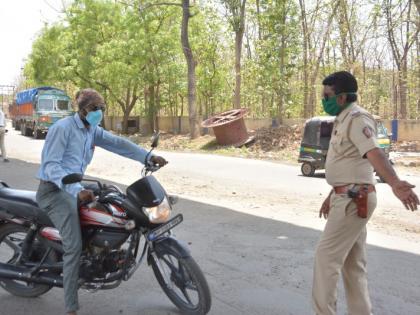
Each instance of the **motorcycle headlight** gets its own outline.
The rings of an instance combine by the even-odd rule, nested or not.
[[[161,204],[155,207],[146,208],[144,206],[143,211],[148,218],[151,223],[155,224],[164,223],[168,221],[170,217],[172,211],[171,207],[167,198],[165,197]]]

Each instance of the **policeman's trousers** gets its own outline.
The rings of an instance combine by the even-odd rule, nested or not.
[[[79,310],[78,297],[78,284],[80,259],[82,248],[82,241],[79,216],[77,206],[77,199],[73,196],[63,190],[59,189],[55,184],[46,182],[41,182],[38,189],[36,197],[40,208],[46,212],[55,226],[59,231],[62,240],[64,252],[63,259],[63,281],[66,312],[72,312]]]
[[[332,193],[330,201],[330,210],[327,223],[316,250],[315,259],[312,298],[314,311],[318,315],[336,315],[337,283],[341,272],[346,293],[347,305],[349,315],[372,315],[372,309],[368,290],[365,247],[366,243],[366,225],[376,206],[376,192],[370,192],[368,198],[368,218],[365,219],[358,217],[356,204],[345,194],[338,194]]]

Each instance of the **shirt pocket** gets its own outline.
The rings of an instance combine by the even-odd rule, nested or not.
[[[330,145],[333,150],[338,154],[342,153],[342,145],[344,140],[343,139],[343,135],[340,133],[336,133],[338,134],[333,135],[332,139],[331,137]]]
[[[340,132],[342,133],[337,133],[336,137],[335,135],[334,142],[332,139],[331,144],[332,146],[337,155],[344,157],[352,157],[357,156],[358,152],[357,149],[351,141],[344,132]]]

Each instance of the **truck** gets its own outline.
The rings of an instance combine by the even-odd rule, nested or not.
[[[45,86],[22,90],[16,94],[16,98],[13,103],[9,108],[10,117],[12,120],[12,125],[16,130],[20,130],[23,136],[32,136],[36,139],[39,139],[45,136],[51,126],[60,119],[73,114],[73,111],[70,97],[62,90],[57,88]]]

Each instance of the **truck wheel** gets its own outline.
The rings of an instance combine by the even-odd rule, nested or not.
[[[315,166],[310,163],[307,162],[303,163],[301,167],[301,171],[304,176],[311,177],[314,175],[315,171]]]
[[[42,135],[42,133],[35,125],[33,133],[33,138],[36,139],[41,139]]]

